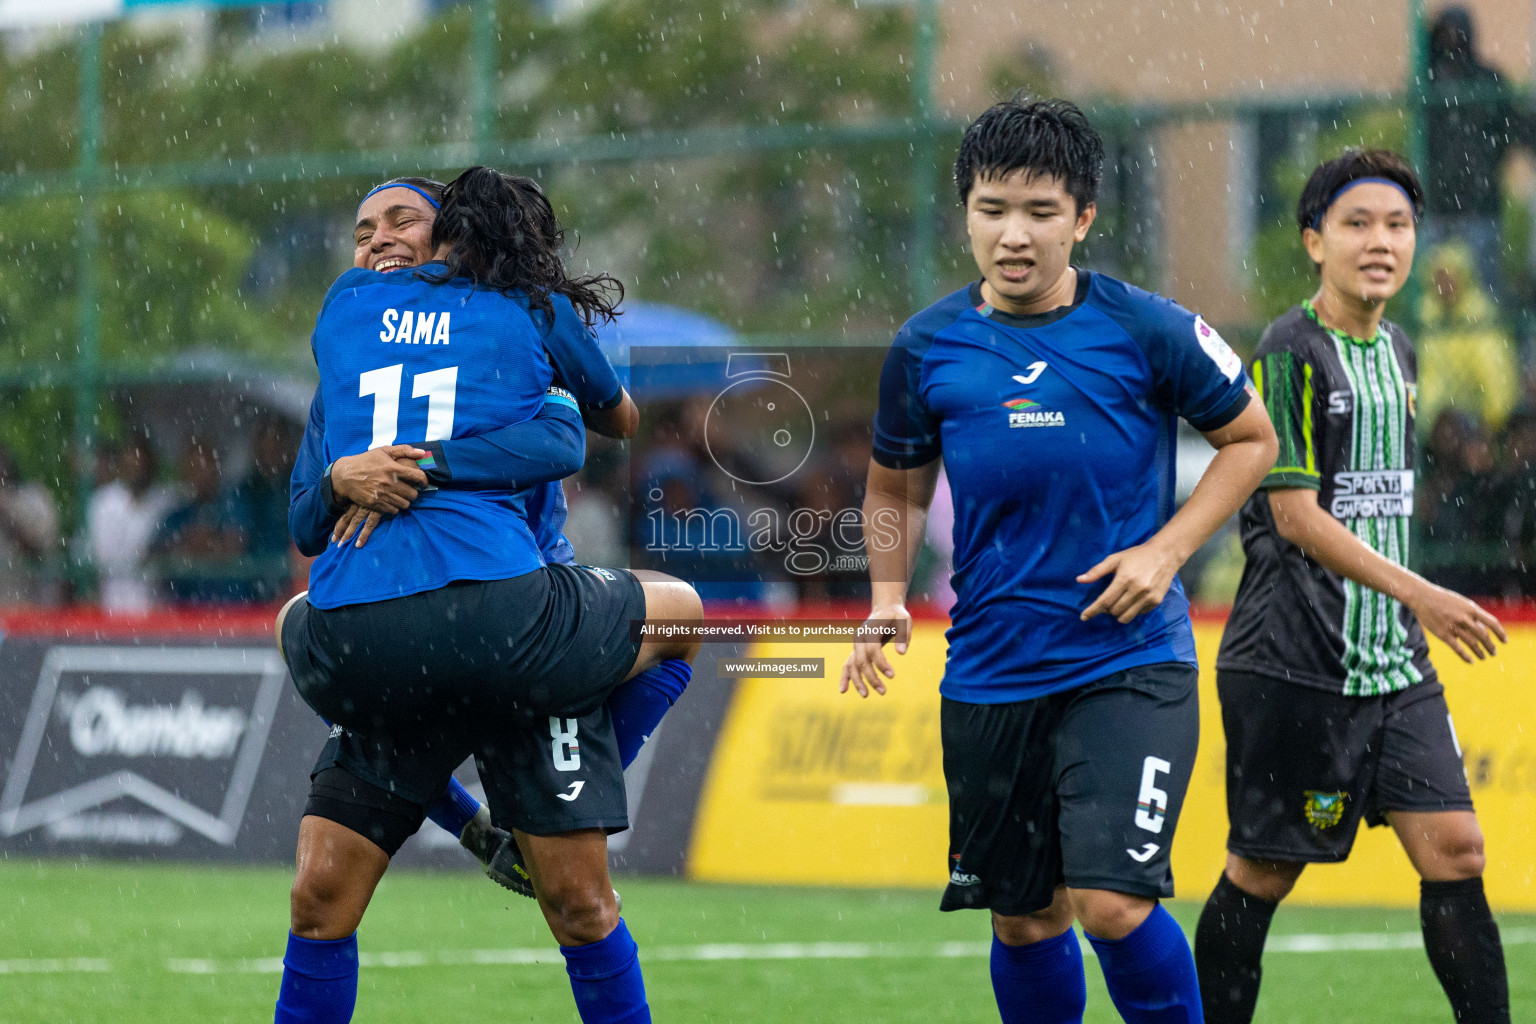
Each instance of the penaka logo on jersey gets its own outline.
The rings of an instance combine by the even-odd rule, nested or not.
[[[1062,412],[1048,409],[1036,402],[1026,398],[1016,398],[1003,403],[1003,407],[1009,410],[1009,428],[1048,427],[1065,426],[1065,418]]]

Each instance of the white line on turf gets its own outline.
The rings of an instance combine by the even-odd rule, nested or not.
[[[59,959],[51,958],[38,958],[36,959],[22,959],[0,960],[0,974],[25,973],[100,973],[113,971],[113,967],[110,961],[104,959],[82,958]]]
[[[642,947],[642,959],[651,962],[685,962],[779,960],[941,958],[987,957],[990,942],[954,941],[942,943],[848,943],[844,942],[735,944],[731,943]],[[564,962],[557,949],[549,947],[360,953],[359,962],[364,969],[488,965],[555,965]],[[1391,951],[1423,948],[1420,932],[1383,932],[1375,933],[1301,934],[1271,936],[1265,950],[1271,953],[1317,953]],[[174,973],[205,974],[238,973],[279,973],[283,967],[278,957],[242,960],[168,959],[166,969]],[[1505,928],[1502,933],[1504,945],[1536,944],[1536,928]],[[72,968],[76,970],[111,970],[106,961],[0,961],[0,974],[7,970],[6,964],[45,963],[102,965]],[[1092,953],[1091,947],[1084,943],[1085,952]],[[50,967],[32,970],[71,969]]]
[[[954,941],[937,944],[842,943],[838,942],[737,944],[733,943],[648,947],[643,952],[644,959],[655,962],[691,962],[773,960],[945,958],[983,957],[989,954],[989,942]],[[561,964],[562,958],[556,949],[546,947],[361,953],[360,966],[373,969],[389,969],[436,966],[521,966]],[[1268,953],[1325,953],[1409,950],[1423,947],[1419,932],[1300,934],[1271,936],[1265,948]],[[98,958],[35,958],[0,960],[0,974],[106,973],[115,970],[112,961]],[[279,973],[282,969],[281,958],[230,960],[175,958],[165,961],[166,970],[180,974]],[[1536,944],[1536,928],[1505,928],[1501,934],[1505,945]]]

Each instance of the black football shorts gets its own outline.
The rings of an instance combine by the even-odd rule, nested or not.
[[[588,828],[600,828],[611,833],[628,828],[627,799],[620,756],[607,707],[578,718],[549,717],[480,741],[473,754],[494,824],[536,835],[551,835]],[[312,770],[311,794],[305,812],[333,820],[372,840],[391,856],[422,825],[427,805],[401,796],[392,773],[404,772],[441,794],[456,763],[443,772],[443,759],[401,759],[369,738],[335,726]]]
[[[1059,885],[1107,890],[1154,898],[1174,895],[1169,852],[1198,747],[1197,669],[1182,663],[1161,663],[1128,669],[1070,690],[1012,704],[984,705],[942,700],[941,717],[943,758],[950,805],[949,882],[940,904],[943,910],[987,908],[1009,917],[1048,908]]]
[[[340,745],[334,761],[355,776],[421,805],[430,804],[441,792],[451,771],[471,755],[483,760],[482,775],[498,775],[502,762],[533,764],[523,747],[556,744],[599,735],[604,727],[557,727],[549,723],[579,722],[594,713],[632,667],[641,645],[632,636],[631,621],[644,619],[645,597],[639,582],[626,570],[555,565],[509,580],[463,582],[401,598],[322,611],[297,601],[284,622],[282,648],[298,691],[315,711],[352,738]],[[546,815],[536,811],[524,820],[540,827]],[[515,743],[508,738],[526,734],[527,740]]]
[[[1473,809],[1472,800],[1442,685],[1438,682],[1420,683],[1394,693],[1375,696],[1349,696],[1247,673],[1223,671],[1216,675],[1227,745],[1228,850],[1248,859],[1296,862],[1340,862],[1348,857],[1362,818],[1370,825],[1384,824],[1389,811],[1435,812]]]

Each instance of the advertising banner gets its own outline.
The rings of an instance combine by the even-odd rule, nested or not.
[[[919,622],[908,656],[891,658],[898,672],[885,697],[837,693],[837,680],[846,653],[821,644],[758,644],[748,657],[825,657],[822,679],[744,679],[726,718],[705,785],[691,844],[690,875],[703,880],[764,883],[942,887],[947,873],[947,807],[939,752],[938,687],[944,664],[943,623]],[[1509,644],[1495,659],[1467,667],[1442,645],[1432,642],[1486,841],[1488,864],[1485,879],[1491,902],[1503,909],[1536,911],[1536,729],[1524,728],[1536,720],[1536,624],[1512,625]],[[1212,667],[1222,627],[1220,620],[1197,622],[1195,630],[1201,666],[1201,746],[1173,851],[1173,867],[1180,898],[1204,899],[1224,865],[1226,828],[1224,745]],[[1319,904],[1417,905],[1417,878],[1389,828],[1362,830],[1347,864],[1309,866],[1290,900]]]
[[[261,637],[219,641],[219,647],[175,637],[84,641],[10,635],[0,645],[0,749],[5,752],[7,773],[0,794],[0,850],[31,855],[168,857],[176,859],[291,860],[311,762],[327,730],[295,696],[276,650]]]
[[[260,616],[233,629],[216,619],[166,617],[137,630],[118,625],[104,631],[61,617],[57,623],[40,616],[25,629],[0,638],[0,853],[26,856],[135,858],[292,863],[312,765],[329,729],[298,697]],[[732,696],[731,680],[715,675],[716,660],[742,654],[744,646],[714,644],[703,655],[689,692],[650,739],[626,774],[632,828],[609,839],[614,869],[676,875],[684,871],[694,811],[713,745]],[[396,855],[396,866],[476,869],[456,838],[429,822]],[[471,761],[457,773],[473,794],[483,796]]]

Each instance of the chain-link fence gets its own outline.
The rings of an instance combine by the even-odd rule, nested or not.
[[[779,6],[613,3],[560,19],[518,3],[446,4],[386,47],[350,47],[320,15],[298,27],[265,8],[204,13],[191,25],[133,21],[6,38],[0,136],[10,165],[0,177],[0,456],[0,601],[98,601],[121,608],[180,602],[277,600],[306,575],[285,528],[287,475],[315,379],[306,338],[325,289],[352,261],[355,205],[372,184],[402,173],[448,177],[475,161],[532,175],[542,182],[567,230],[573,267],[613,273],[627,286],[630,312],[604,338],[609,345],[708,344],[746,351],[860,352],[885,345],[906,316],[975,275],[947,170],[967,111],[941,112],[933,86],[938,4]],[[1437,158],[1419,139],[1501,119],[1514,147],[1524,143],[1524,100],[1497,82],[1435,82],[1419,74],[1419,92],[1148,107],[1084,101],[1110,152],[1097,222],[1079,257],[1083,264],[1192,302],[1215,294],[1209,315],[1244,353],[1266,323],[1316,287],[1293,225],[1294,201],[1311,166],[1348,144],[1384,145]],[[1527,205],[1496,188],[1493,212],[1459,218],[1433,209],[1424,227],[1418,286],[1389,311],[1421,334],[1425,460],[1418,519],[1421,565],[1478,593],[1524,594],[1536,528],[1527,448],[1536,438],[1520,352],[1531,332],[1532,234]],[[646,508],[634,495],[628,448],[593,440],[588,468],[569,485],[572,536],[584,561],[622,557]],[[853,477],[836,500],[857,507],[869,434],[862,397],[827,422],[825,464]],[[637,453],[676,436],[719,387],[700,378],[651,400]],[[1236,578],[1232,539],[1223,536],[1195,562],[1191,590],[1219,600]],[[1463,294],[1487,296],[1473,319],[1438,300],[1459,281]],[[844,596],[852,577],[806,584],[790,597]],[[931,585],[942,590],[942,541],[923,561]],[[998,85],[1050,88],[1002,65]],[[1434,112],[1455,107],[1459,128]]]

